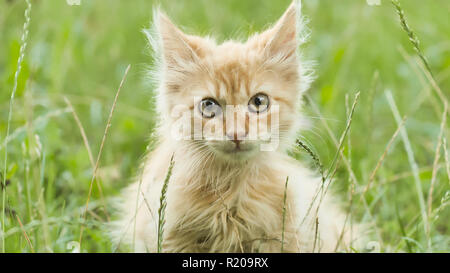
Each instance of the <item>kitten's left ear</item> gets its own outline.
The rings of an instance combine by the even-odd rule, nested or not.
[[[296,50],[300,44],[299,35],[301,24],[300,25],[301,7],[301,2],[297,0],[294,0],[282,16],[273,27],[258,35],[257,40],[258,46],[263,48],[266,54],[272,57],[277,55],[281,57],[285,60],[290,58],[296,55]]]
[[[186,64],[198,62],[199,56],[204,55],[204,50],[201,38],[194,36],[188,35],[184,33],[170,21],[170,20],[161,10],[154,10],[154,26],[156,27],[156,31],[159,38],[162,56],[168,69],[172,69],[181,70]]]

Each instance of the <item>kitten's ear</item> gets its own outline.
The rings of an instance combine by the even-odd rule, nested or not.
[[[258,35],[257,39],[260,47],[263,47],[265,52],[269,57],[278,56],[282,56],[284,60],[296,55],[296,50],[300,44],[299,37],[300,28],[301,4],[299,0],[294,0],[282,16],[273,27]]]
[[[169,18],[162,12],[159,9],[154,11],[154,23],[155,29],[159,38],[161,52],[165,63],[169,69],[174,68],[178,69],[182,66],[197,61],[199,57],[196,51],[200,51],[200,47],[196,43],[196,38],[185,34],[171,22]]]

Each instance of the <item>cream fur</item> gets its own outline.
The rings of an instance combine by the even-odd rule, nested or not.
[[[284,250],[288,252],[302,252],[348,250],[352,239],[348,230],[343,232],[345,217],[328,193],[322,198],[321,183],[316,175],[288,156],[285,151],[292,145],[299,127],[299,110],[301,106],[301,93],[305,91],[310,81],[309,71],[303,63],[297,49],[304,37],[299,2],[294,2],[274,26],[261,34],[255,34],[244,43],[228,41],[218,45],[210,38],[203,38],[184,34],[170,22],[166,16],[157,11],[154,15],[155,28],[147,33],[158,64],[151,74],[158,87],[157,102],[161,121],[157,131],[159,141],[144,163],[143,173],[123,194],[120,204],[120,219],[113,224],[113,233],[116,244],[134,246],[134,251],[156,251],[159,202],[163,183],[172,154],[175,162],[168,188],[163,252],[279,252],[281,248],[283,199],[285,190],[285,180],[289,177],[287,192]],[[276,151],[255,151],[245,156],[227,156],[217,151],[229,144],[230,140],[217,143],[201,140],[175,140],[171,137],[170,128],[175,119],[169,114],[176,104],[184,103],[194,111],[198,108],[191,104],[191,96],[219,98],[229,104],[246,104],[249,98],[262,89],[268,94],[273,103],[280,106],[278,126],[281,144]],[[261,115],[261,119],[271,119],[269,115]],[[254,124],[246,124],[246,129]]]

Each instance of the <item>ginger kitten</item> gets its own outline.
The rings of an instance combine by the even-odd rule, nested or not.
[[[132,245],[137,252],[147,251],[155,252],[157,248],[158,211],[162,186],[173,154],[174,165],[168,186],[163,245],[163,252],[280,252],[283,238],[284,252],[301,252],[347,250],[351,243],[350,233],[343,230],[345,217],[327,195],[321,200],[320,181],[315,174],[286,154],[286,149],[293,144],[299,128],[301,96],[310,82],[298,53],[303,25],[300,14],[300,2],[293,2],[275,25],[262,33],[253,35],[245,43],[230,40],[217,45],[213,39],[185,34],[158,10],[154,14],[154,30],[146,33],[158,61],[153,73],[158,85],[157,104],[160,120],[157,131],[158,145],[148,156],[141,177],[123,193],[123,200],[120,204],[121,218],[115,224],[114,235],[117,244]],[[283,231],[283,207],[285,203],[286,209]],[[289,179],[284,203],[286,179]]]

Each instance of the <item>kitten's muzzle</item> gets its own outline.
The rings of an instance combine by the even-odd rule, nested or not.
[[[240,144],[247,136],[247,132],[243,131],[244,132],[239,132],[227,133],[226,135],[227,139],[235,143],[236,147],[234,148],[239,149],[240,149]]]

